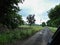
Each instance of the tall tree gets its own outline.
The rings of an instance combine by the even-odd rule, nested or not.
[[[42,27],[46,26],[46,23],[44,22],[42,22]]]
[[[0,0],[0,24],[6,25],[7,27],[16,28],[18,24],[16,19],[18,19],[18,16],[21,17],[21,16],[19,16],[17,13],[19,11],[18,3],[20,2],[20,3],[23,3],[23,0]],[[20,18],[21,19],[21,18]],[[16,26],[15,26],[16,25]]]
[[[51,21],[52,25],[58,27],[60,24],[60,4],[56,6],[54,7],[56,8],[52,8],[48,13],[48,15]]]
[[[26,22],[28,22],[30,26],[35,23],[35,17],[34,19],[35,15],[29,15],[27,18],[28,21]]]

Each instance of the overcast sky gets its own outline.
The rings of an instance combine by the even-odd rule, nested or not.
[[[38,24],[42,24],[40,23],[45,22],[48,20],[49,20],[47,11],[48,11],[52,8],[59,4],[60,2],[60,0],[25,0],[23,4],[18,3],[20,4],[19,5],[20,9],[23,9],[18,13],[21,14],[24,21],[26,21],[26,17],[30,14],[35,14],[35,16],[36,22],[34,23]]]

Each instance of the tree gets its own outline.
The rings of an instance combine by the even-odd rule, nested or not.
[[[21,19],[21,18],[18,18],[18,16],[21,17],[20,15],[17,14],[18,11],[19,11],[18,3],[20,2],[20,3],[23,3],[23,0],[0,0],[0,24],[6,25],[9,28],[10,26],[11,28],[16,28],[18,26],[18,23],[17,23],[18,21],[17,20]],[[18,19],[16,20],[16,19]]]
[[[58,27],[60,24],[60,4],[56,6],[54,7],[56,8],[52,8],[48,13],[48,15],[50,19],[53,26]]]
[[[32,24],[35,24],[35,17],[34,19],[35,15],[29,15],[27,18],[28,21],[27,21],[31,27]]]
[[[48,20],[47,22],[47,26],[53,26],[51,24],[51,20]]]
[[[42,22],[42,27],[46,26],[45,22]]]

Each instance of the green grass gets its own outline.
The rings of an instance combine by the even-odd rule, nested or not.
[[[24,40],[33,35],[37,32],[43,29],[43,27],[39,26],[29,26],[23,25],[25,26],[20,26],[20,27],[14,30],[5,31],[4,33],[0,34],[0,43],[13,42],[17,40]]]
[[[41,30],[45,27],[39,26],[33,26],[23,25],[19,27],[27,28],[31,28],[37,31]]]
[[[49,28],[54,34],[56,32],[57,28],[53,27],[49,27]]]

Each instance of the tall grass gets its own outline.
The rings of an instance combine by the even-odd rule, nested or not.
[[[28,26],[20,26],[20,27],[14,30],[5,31],[4,33],[0,34],[0,43],[2,43],[13,42],[17,40],[24,40],[33,35],[37,32],[43,29],[43,27],[39,26],[30,26],[32,27]]]

